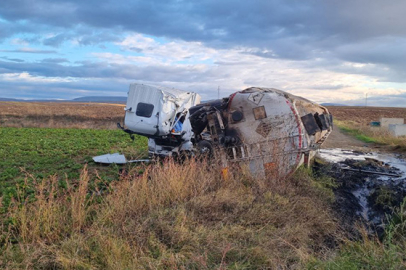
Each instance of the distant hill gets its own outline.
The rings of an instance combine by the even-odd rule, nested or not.
[[[0,97],[0,101],[5,101],[26,102],[83,102],[104,103],[126,103],[126,101],[127,97],[117,96],[88,96],[84,97],[81,97],[70,100],[49,99],[45,100],[41,99],[32,99],[28,100],[24,99],[4,98]]]
[[[20,101],[18,99],[8,98],[0,98],[0,101]]]
[[[73,99],[70,101],[77,102],[116,102],[125,103],[127,99],[127,97],[117,96],[88,96],[84,97],[81,97]]]
[[[336,103],[322,103],[319,105],[326,106],[348,106],[348,105]]]

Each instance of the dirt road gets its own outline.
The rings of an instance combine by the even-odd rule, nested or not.
[[[371,147],[372,147],[372,145],[361,141],[349,135],[343,133],[340,129],[336,127],[323,144],[322,149],[334,148],[338,148],[356,150],[360,151],[365,150],[366,150]]]
[[[375,152],[376,153],[380,153],[395,154],[400,157],[406,160],[406,152],[404,148],[400,148],[395,145],[386,145],[374,143],[368,143],[361,141],[350,135],[346,134],[338,128],[336,126],[333,132],[329,136],[326,141],[322,144],[321,149],[328,149],[339,148],[345,150],[352,150],[365,153]]]

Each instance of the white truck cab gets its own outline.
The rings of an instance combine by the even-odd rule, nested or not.
[[[130,85],[125,111],[124,123],[127,128],[128,133],[146,136],[149,138],[149,155],[170,156],[175,152],[182,150],[191,150],[193,146],[190,140],[194,137],[189,119],[189,108],[200,103],[200,96],[193,92],[188,92],[176,89],[159,86],[154,86],[135,83]]]

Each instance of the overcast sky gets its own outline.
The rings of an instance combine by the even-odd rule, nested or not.
[[[368,94],[368,105],[406,107],[406,1],[398,0],[383,1],[379,0],[296,0],[189,0],[143,0],[0,0],[0,97],[13,98],[52,98],[69,99],[82,96],[125,96],[130,82],[138,82],[162,85],[198,92],[205,99],[217,98],[218,86],[222,97],[254,85],[276,88],[320,102],[331,102],[349,104],[364,104]]]

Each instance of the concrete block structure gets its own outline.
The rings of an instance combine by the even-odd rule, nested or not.
[[[404,118],[381,118],[380,121],[380,126],[383,127],[389,128],[389,125],[393,124],[394,125],[403,125],[404,123]]]
[[[406,136],[406,124],[390,124],[389,127],[388,127],[391,134],[396,137]]]

